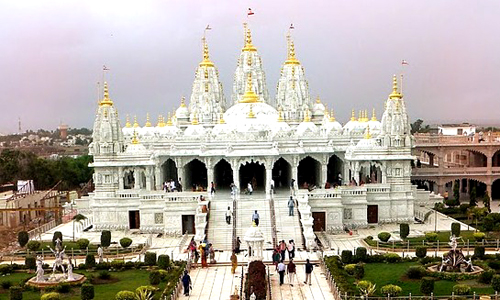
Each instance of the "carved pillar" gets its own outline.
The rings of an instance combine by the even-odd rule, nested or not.
[[[134,189],[140,189],[140,182],[139,182],[141,177],[139,171],[140,173],[140,169],[138,168],[134,168]]]
[[[321,163],[321,168],[319,184],[320,185],[319,188],[324,188],[326,184],[327,178],[328,165],[325,163]]]
[[[298,188],[298,157],[294,157],[291,165],[292,177],[295,181],[294,188],[297,192]],[[290,182],[289,181],[288,186],[290,186]]]
[[[486,190],[491,200],[492,194],[492,185],[491,183],[487,183],[486,186]]]
[[[146,190],[151,191],[152,189],[152,168],[151,166],[147,166],[145,171],[146,179]]]
[[[162,190],[162,173],[161,166],[158,161],[157,164],[155,166],[155,189],[158,190]]]
[[[207,191],[210,191],[211,184],[214,180],[214,168],[212,166],[207,164]]]
[[[233,182],[237,189],[237,194],[241,193],[240,192],[240,182],[239,173],[240,163],[236,160],[238,159],[234,159],[230,161],[230,162],[233,173]]]
[[[266,182],[265,186],[266,196],[267,199],[270,199],[271,195],[271,186],[272,174],[272,170],[274,162],[272,161],[267,161],[265,162],[266,178]]]
[[[119,184],[118,189],[120,190],[124,189],[124,180],[123,167],[119,167],[118,170],[118,182]]]

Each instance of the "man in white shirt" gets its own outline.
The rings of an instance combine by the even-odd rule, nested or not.
[[[284,281],[284,277],[286,268],[285,263],[284,265],[283,260],[281,260],[277,267],[279,275],[280,281],[280,286],[283,285]]]
[[[229,224],[231,223],[231,219],[232,213],[230,207],[229,205],[225,214],[226,219],[226,223]]]

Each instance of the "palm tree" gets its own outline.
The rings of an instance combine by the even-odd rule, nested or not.
[[[83,220],[87,219],[87,217],[85,217],[85,216],[81,214],[78,214],[74,216],[72,220],[73,220],[73,243],[75,240],[75,222],[78,222],[80,225]]]
[[[488,208],[484,207],[483,208],[477,207],[472,207],[468,209],[467,214],[467,215],[475,220],[476,230],[477,230],[478,225],[478,221],[488,214]]]

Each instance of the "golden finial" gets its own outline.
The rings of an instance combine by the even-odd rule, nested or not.
[[[193,118],[191,124],[194,125],[199,125],[198,116],[197,118],[197,114],[196,111],[193,115]],[[167,124],[168,126],[168,121]]]
[[[209,87],[208,83],[205,83],[205,92],[208,92],[209,91]]]
[[[280,105],[279,110],[278,122],[284,122],[284,120],[282,114],[283,110],[281,106]]]
[[[181,103],[180,107],[186,107],[185,101],[185,97],[183,95],[181,99]]]
[[[393,90],[391,94],[389,96],[390,99],[401,99],[402,97],[401,93],[399,93],[398,88],[397,76],[395,75],[393,75]]]
[[[135,129],[133,135],[132,144],[136,145],[134,144],[139,144],[138,138],[137,137],[137,133]]]
[[[209,51],[207,42],[205,37],[202,38],[203,46],[203,60],[200,64],[200,66],[211,67],[215,66],[214,65],[214,63],[210,60],[209,55]]]
[[[248,113],[247,118],[255,118],[255,115],[253,111],[253,104],[250,104],[250,108]]]
[[[107,82],[104,82],[104,90],[103,92],[104,96],[101,102],[100,101],[100,106],[107,105],[111,106],[113,105],[113,101],[109,98],[109,94]]]
[[[135,128],[139,127],[139,125],[137,121],[137,116],[134,116],[134,122],[133,127]]]
[[[304,120],[302,121],[307,122],[311,122],[311,119],[309,115],[309,108],[306,108],[304,118]]]
[[[354,108],[353,110],[352,108],[352,112],[350,121],[356,121],[355,112]]]
[[[126,122],[125,126],[126,128],[130,128],[132,127],[130,121],[128,113],[126,116]]]
[[[364,114],[364,121],[367,122],[369,121],[368,115],[368,111],[369,110],[365,109]]]
[[[334,111],[332,108],[330,115],[329,121],[331,122],[335,122],[336,120],[334,116]]]
[[[171,114],[170,112],[168,113],[167,126],[173,126],[172,117],[171,118]]]
[[[252,43],[251,30],[248,28],[246,23],[244,23],[245,33],[245,45],[242,51],[258,51]]]
[[[150,121],[149,113],[147,113],[145,127],[151,127],[152,125]]]
[[[207,79],[208,79],[209,75],[208,77],[208,71],[206,68],[204,71],[204,78]]]
[[[242,103],[255,103],[259,102],[259,98],[257,94],[253,91],[252,80],[252,73],[250,72],[248,73],[246,89],[245,93],[242,98],[239,102]]]
[[[363,120],[362,116],[362,112],[360,109],[358,112],[358,122],[362,122]]]
[[[316,102],[318,104],[322,103],[321,102],[320,97],[321,96],[317,95]]]
[[[288,44],[288,56],[286,62],[285,60],[285,64],[300,64],[300,63],[297,59],[295,53],[295,49],[293,40],[292,40],[290,35],[287,36]]]
[[[222,112],[220,113],[219,124],[225,124],[226,123],[223,117],[223,113]]]
[[[375,108],[373,108],[372,111],[372,116],[371,121],[377,121],[376,115],[375,112]]]
[[[159,114],[158,119],[157,127],[164,127],[165,125],[164,120],[162,115],[160,115]]]
[[[366,127],[364,138],[367,139],[371,139],[370,129],[368,125],[367,128]]]

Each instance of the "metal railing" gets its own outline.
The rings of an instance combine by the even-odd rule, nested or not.
[[[320,261],[320,266],[325,275],[327,281],[331,292],[335,300],[342,300],[342,295],[334,279],[332,274],[331,274],[329,269],[326,265],[324,259],[323,252],[321,251],[317,253],[321,254]],[[347,300],[347,296],[345,299]]]
[[[268,284],[267,299],[271,300],[272,298],[273,300],[272,294],[272,290],[271,279],[270,274],[269,265],[265,266],[267,267],[267,277],[268,281],[267,279]]]
[[[233,206],[232,215],[233,219],[232,228],[232,247],[231,249],[233,252],[236,246],[237,230],[236,221],[237,223],[237,215],[236,213],[237,209],[237,205],[236,196],[234,196],[233,199]]]
[[[277,237],[276,220],[276,216],[274,204],[274,197],[272,193],[271,191],[269,203],[270,207],[271,227],[271,232],[273,243],[273,248],[276,248],[277,244]]]
[[[178,280],[176,288],[173,291],[170,296],[170,298],[168,295],[164,295],[163,298],[165,300],[169,299],[171,300],[175,300],[180,298],[179,295],[180,295],[183,288],[182,278],[186,270],[189,274],[191,267],[191,260],[189,259],[188,258],[185,268],[181,274]]]
[[[41,240],[41,235],[43,234],[49,230],[57,226],[56,221],[54,220],[51,221],[35,228],[29,231],[28,232],[29,238],[30,240],[34,239],[38,237],[39,240]]]

